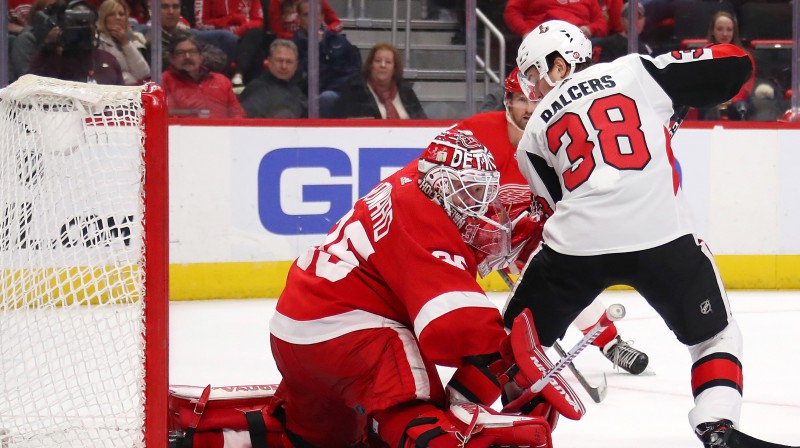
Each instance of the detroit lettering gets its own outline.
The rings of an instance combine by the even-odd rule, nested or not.
[[[589,95],[606,89],[615,87],[616,83],[609,74],[598,78],[593,78],[571,86],[566,89],[566,93],[563,93],[544,109],[540,116],[546,124],[555,114],[573,101]]]

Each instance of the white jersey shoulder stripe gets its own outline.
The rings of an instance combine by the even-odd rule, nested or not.
[[[354,310],[347,312],[318,319],[303,321],[293,319],[276,311],[270,322],[270,333],[281,340],[291,343],[305,345],[327,341],[346,334],[364,329],[389,327],[394,328],[400,328],[405,327],[400,323],[363,310]]]
[[[491,308],[496,308],[492,302],[490,302],[486,295],[479,292],[457,291],[442,294],[428,301],[422,308],[414,320],[414,331],[418,338],[427,326],[436,319],[452,311],[462,308],[472,307]]]

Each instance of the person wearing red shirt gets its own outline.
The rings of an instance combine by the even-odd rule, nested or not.
[[[263,16],[260,0],[195,0],[195,28],[202,30],[217,29],[226,29],[241,37],[247,29],[263,27]]]
[[[277,37],[291,40],[295,31],[299,30],[299,18],[297,12],[297,0],[271,0],[269,7],[269,25],[271,30]],[[336,32],[342,31],[343,25],[336,13],[327,0],[319,0],[322,7],[322,16],[325,27],[329,30]]]
[[[166,92],[168,106],[171,114],[182,113],[203,116],[210,118],[244,118],[245,114],[234,93],[230,79],[218,73],[211,72],[203,66],[199,43],[190,33],[176,35],[170,43],[169,51],[171,65],[162,75],[162,86]]]
[[[548,20],[562,20],[579,27],[587,37],[599,37],[608,35],[608,23],[597,0],[508,0],[504,14],[504,18],[509,30],[520,36],[524,36],[542,23]]]
[[[8,33],[15,35],[20,33],[28,22],[28,16],[32,8],[33,0],[8,0]]]

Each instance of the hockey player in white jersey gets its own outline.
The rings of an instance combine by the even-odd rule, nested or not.
[[[707,107],[726,101],[735,95],[754,69],[746,53],[734,45],[722,45],[654,57],[632,54],[605,64],[591,65],[591,44],[576,26],[560,21],[548,21],[531,31],[520,46],[517,59],[521,86],[528,97],[542,100],[527,125],[516,155],[520,168],[533,190],[545,199],[554,212],[543,228],[543,244],[528,264],[515,291],[504,308],[504,318],[508,323],[524,309],[531,308],[542,346],[549,346],[562,336],[572,320],[606,288],[618,284],[633,286],[662,317],[678,339],[687,346],[692,357],[691,383],[696,406],[689,413],[690,423],[706,448],[779,447],[738,432],[742,395],[742,337],[731,310],[713,257],[690,220],[675,168],[668,125],[675,106]]]

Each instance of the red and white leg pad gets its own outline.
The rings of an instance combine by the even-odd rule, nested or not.
[[[455,436],[467,446],[470,439],[476,436],[480,436],[491,439],[491,445],[506,446],[552,448],[551,429],[545,418],[501,413],[483,405],[471,403],[460,403],[450,407],[447,416],[459,430]]]
[[[169,388],[169,431],[184,431],[188,440],[181,443],[181,447],[209,448],[290,447],[281,423],[267,412],[278,385],[251,385],[212,387],[184,386],[174,385]]]
[[[510,335],[510,344],[513,355],[513,359],[520,371],[521,375],[516,375],[514,379],[520,386],[526,388],[522,394],[504,407],[503,412],[518,412],[525,405],[540,395],[562,415],[573,420],[578,420],[585,414],[585,408],[577,395],[571,387],[559,373],[553,374],[540,392],[531,392],[530,387],[545,376],[554,366],[540,345],[530,310],[526,309],[515,318]]]

